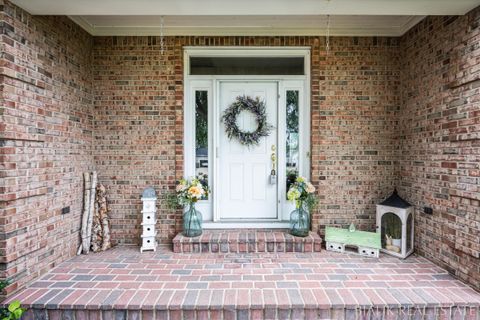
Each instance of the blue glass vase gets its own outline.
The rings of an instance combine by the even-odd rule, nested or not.
[[[304,237],[308,236],[310,229],[310,217],[309,213],[305,210],[302,202],[297,202],[296,209],[291,213],[290,218],[290,234],[300,237]]]
[[[202,234],[202,214],[195,209],[194,203],[189,205],[188,210],[184,212],[183,217],[183,235],[187,237],[194,237],[198,236]]]

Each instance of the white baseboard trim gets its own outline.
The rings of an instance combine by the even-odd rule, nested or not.
[[[289,221],[267,222],[253,222],[233,221],[231,222],[203,222],[203,228],[206,229],[284,229],[289,228]]]

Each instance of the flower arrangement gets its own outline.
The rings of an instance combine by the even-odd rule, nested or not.
[[[317,205],[317,200],[314,194],[315,192],[315,187],[308,181],[304,177],[298,176],[290,186],[286,196],[289,201],[295,202],[296,208],[290,215],[290,234],[301,237],[309,236],[311,220],[310,218],[310,214]]]
[[[195,209],[195,203],[202,199],[207,199],[210,190],[205,180],[202,181],[197,177],[190,179],[181,179],[176,186],[175,193],[167,196],[167,206],[171,209],[176,209],[179,207],[184,207],[183,220],[183,235],[189,237],[195,237],[202,234],[202,214]]]
[[[181,179],[176,187],[176,201],[178,205],[184,207],[196,203],[197,201],[207,197],[210,191],[207,185],[203,184],[200,179],[196,178],[191,179]]]
[[[317,205],[317,199],[314,194],[316,189],[312,184],[303,177],[299,176],[295,180],[295,182],[291,184],[289,189],[287,193],[287,199],[290,201],[295,202],[297,209],[301,208],[304,204],[310,213]]]

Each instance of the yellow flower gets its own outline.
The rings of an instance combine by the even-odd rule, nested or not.
[[[201,187],[193,186],[188,189],[188,192],[192,197],[197,198],[202,198],[200,197],[204,194],[204,190]]]
[[[287,193],[287,199],[290,201],[294,201],[300,198],[301,194],[299,190],[293,187],[291,187]]]

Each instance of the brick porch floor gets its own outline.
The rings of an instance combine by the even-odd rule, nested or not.
[[[363,258],[352,254],[344,255],[325,251],[316,253],[251,253],[223,254],[215,253],[187,254],[173,253],[171,248],[160,247],[156,253],[140,253],[137,247],[117,247],[107,252],[76,257],[58,266],[27,288],[9,299],[20,299],[29,309],[25,319],[159,319],[401,319],[479,319],[480,295],[469,287],[451,277],[443,270],[421,257],[413,257],[403,260],[383,255],[378,259]]]

